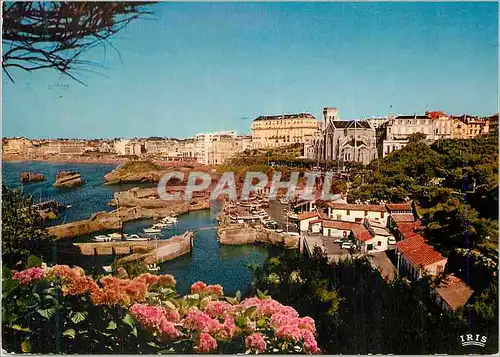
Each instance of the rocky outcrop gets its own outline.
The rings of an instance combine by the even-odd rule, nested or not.
[[[245,224],[233,224],[223,227],[219,227],[217,233],[220,244],[236,245],[249,244],[258,242],[262,243],[277,244],[283,244],[288,248],[297,248],[299,243],[299,236],[291,235],[284,233],[280,233],[264,228],[256,228],[248,226]]]
[[[34,204],[34,207],[38,212],[42,220],[48,220],[57,218],[57,217],[62,210],[66,207],[63,203],[53,200],[49,201],[41,202],[40,203]]]
[[[83,184],[83,181],[80,173],[71,171],[60,171],[56,177],[56,181],[53,185],[54,187],[63,188],[68,188],[75,187],[79,186]]]
[[[149,161],[130,161],[113,170],[104,176],[104,178],[107,184],[127,183],[150,182],[158,182],[167,170]]]
[[[20,176],[20,182],[24,184],[25,183],[36,182],[40,182],[45,180],[44,175],[41,173],[37,173],[28,171],[26,172],[22,172]]]

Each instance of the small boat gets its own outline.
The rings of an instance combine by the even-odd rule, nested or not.
[[[172,224],[162,223],[157,223],[153,225],[152,228],[167,228],[172,226]]]
[[[164,218],[161,221],[162,223],[171,224],[177,223],[177,219],[176,217],[172,217],[168,216]]]
[[[146,228],[142,230],[146,233],[161,233],[161,229],[150,227],[152,228]]]
[[[157,264],[149,264],[147,267],[149,271],[154,272],[159,271],[160,269],[159,265],[158,267]]]
[[[71,208],[73,206],[71,205],[66,205],[66,208]]]
[[[94,237],[94,240],[100,242],[110,242],[112,240],[109,236],[103,235],[98,235]]]
[[[126,236],[125,240],[130,241],[147,241],[152,239],[148,237],[141,237],[136,234],[131,234]]]
[[[122,239],[122,234],[118,233],[112,233],[107,235],[110,239],[114,240],[118,240]]]

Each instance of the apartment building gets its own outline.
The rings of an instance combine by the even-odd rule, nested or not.
[[[135,155],[139,156],[146,153],[145,143],[137,140],[121,139],[122,140],[117,140],[114,144],[114,148],[115,152],[119,155]]]
[[[252,126],[252,146],[254,149],[287,146],[298,143],[304,143],[312,138],[316,133],[320,131],[319,123],[313,115],[309,113],[300,113],[298,114],[292,114],[269,116],[260,116],[253,121]]]
[[[453,116],[455,132],[454,130],[454,138],[470,139],[481,135],[489,133],[489,126],[490,122],[489,118],[481,118],[476,116],[466,115],[460,116]]]
[[[386,130],[386,138],[383,142],[382,152],[384,157],[396,150],[403,148],[408,143],[408,139],[411,134],[420,133],[426,135],[426,140],[432,141],[440,139],[446,139],[453,138],[454,134],[454,125],[451,117],[442,112],[434,111],[436,112],[426,112],[425,115],[416,115],[411,116],[403,115],[397,116],[388,120]]]
[[[195,136],[195,155],[197,162],[201,164],[208,165],[214,160],[213,156],[214,150],[213,143],[216,141],[221,141],[221,137],[225,141],[230,140],[234,140],[236,137],[236,131],[218,131],[220,132],[208,133],[200,133]],[[225,143],[218,146],[217,152],[222,152],[226,150],[224,145],[227,143]]]
[[[8,154],[19,155],[26,154],[29,148],[33,147],[32,143],[29,139],[22,137],[15,137],[13,138],[8,138],[3,140],[2,150],[4,154]]]

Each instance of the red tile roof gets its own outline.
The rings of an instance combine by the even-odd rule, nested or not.
[[[365,242],[373,238],[369,231],[362,225],[358,225],[360,226],[358,227],[353,230],[353,234],[356,239],[362,242]]]
[[[345,210],[349,209],[350,210],[365,211],[386,212],[386,208],[382,205],[369,205],[357,204],[353,204],[334,202],[328,202],[328,206],[334,209],[341,209]]]
[[[396,246],[403,256],[407,258],[416,268],[421,266],[425,267],[429,265],[446,259],[430,245],[426,243],[425,239],[421,235],[415,234],[410,237],[396,243]]]
[[[299,220],[303,220],[315,217],[319,217],[319,213],[315,211],[311,211],[313,212],[305,212],[298,215],[297,217]]]
[[[351,222],[340,221],[328,220],[324,220],[323,223],[323,227],[326,228],[335,228],[341,230],[348,230],[352,231],[357,228],[361,226],[360,224]]]
[[[435,288],[436,293],[454,310],[463,306],[464,306],[473,294],[474,290],[470,288],[467,284],[460,279],[452,274],[450,274],[443,280],[439,286]]]
[[[390,211],[399,211],[403,210],[408,211],[413,211],[412,206],[410,202],[406,202],[408,203],[394,204],[386,204],[387,209]]]
[[[396,213],[391,215],[392,219],[397,223],[402,222],[414,222],[415,220],[414,215],[410,213]]]
[[[322,222],[322,219],[316,219],[314,220],[313,220],[308,223],[313,224],[314,224]]]

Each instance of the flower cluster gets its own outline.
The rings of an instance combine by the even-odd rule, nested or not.
[[[78,267],[70,267],[66,265],[56,265],[45,270],[38,268],[33,268],[18,272],[13,275],[13,279],[19,280],[22,284],[27,285],[34,281],[39,280],[45,277],[50,281],[59,280],[64,297],[65,295],[77,296],[89,293],[94,304],[99,305],[106,305],[110,306],[118,304],[124,306],[129,306],[135,303],[145,301],[149,289],[161,287],[175,287],[176,282],[173,276],[169,275],[162,275],[158,276],[147,273],[139,276],[133,279],[122,279],[110,276],[105,276],[99,280],[99,284],[95,281],[90,276],[86,276],[84,270]]]
[[[20,272],[14,272],[12,279],[19,281],[22,285],[28,285],[33,282],[36,281],[40,280],[44,278],[44,269],[37,267],[33,267],[35,268],[30,268]]]
[[[258,353],[264,353],[266,350],[267,345],[261,333],[254,333],[246,337],[245,342],[245,346],[249,349],[253,350]]]
[[[171,320],[175,315],[166,313],[166,311],[163,307],[150,306],[142,304],[134,304],[129,310],[132,315],[139,323],[142,327],[158,334],[162,340],[171,341],[176,340],[182,336],[182,334],[175,326],[176,320]]]
[[[191,289],[191,293],[194,294],[214,295],[218,296],[222,296],[223,294],[223,290],[222,286],[218,284],[216,285],[208,285],[203,282],[200,281],[193,284],[192,283]]]

